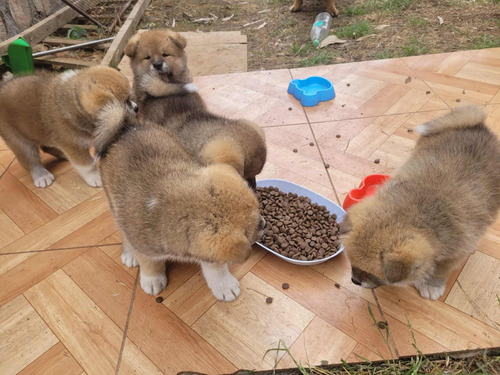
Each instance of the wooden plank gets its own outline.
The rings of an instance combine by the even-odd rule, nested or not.
[[[50,375],[54,374],[75,375],[81,375],[82,369],[61,342],[59,342],[47,351],[28,366],[23,369],[18,375]]]
[[[132,11],[118,33],[108,51],[102,60],[101,65],[111,66],[116,67],[121,59],[126,44],[132,35],[135,33],[136,27],[145,10],[149,4],[151,0],[138,0]]]
[[[37,44],[60,27],[66,24],[79,14],[70,8],[71,7],[66,6],[53,14],[17,35],[10,38],[0,43],[0,55],[6,54],[8,45],[22,36],[26,41],[32,45]]]
[[[52,347],[57,344],[58,340],[56,336],[52,333],[47,325],[23,296],[19,295],[14,299],[0,308],[0,359],[0,373],[5,375],[16,374],[26,366]]]
[[[67,24],[62,26],[57,30],[67,31],[73,27],[78,27],[88,31],[97,31],[98,29],[96,25],[92,25],[76,24]]]
[[[97,65],[97,63],[92,61],[88,61],[83,59],[69,58],[59,58],[51,56],[47,56],[45,57],[41,57],[34,59],[34,65],[52,65],[63,66],[67,68],[84,68]]]

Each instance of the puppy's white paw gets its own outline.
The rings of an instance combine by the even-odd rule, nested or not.
[[[100,187],[102,186],[102,182],[100,174],[96,167],[92,165],[90,166],[82,166],[74,165],[75,168],[81,176],[86,182],[89,185],[93,187]]]
[[[198,91],[198,87],[194,84],[193,83],[189,83],[184,85],[184,89],[189,93],[192,93]]]
[[[2,81],[5,82],[9,81],[14,78],[14,76],[12,72],[8,71],[4,73],[2,77]]]
[[[152,276],[146,276],[141,273],[140,278],[140,283],[142,288],[147,294],[154,295],[158,294],[166,287],[167,283],[167,276],[164,274],[159,274]]]
[[[122,263],[128,267],[130,268],[139,266],[138,265],[138,263],[132,252],[122,252],[121,257]]]
[[[84,178],[88,185],[92,186],[93,187],[100,187],[102,186],[102,182],[100,174],[97,170],[91,172],[85,177]]]
[[[35,186],[37,187],[44,188],[51,185],[55,178],[54,175],[44,168],[42,167],[37,167],[31,171],[31,175]]]
[[[238,280],[234,276],[228,273],[221,278],[215,282],[208,284],[212,292],[217,299],[221,301],[228,301],[228,302],[236,300],[240,293],[240,288]]]
[[[428,299],[435,300],[441,297],[444,293],[445,289],[445,285],[439,285],[435,286],[422,283],[423,284],[419,284],[415,285],[415,286],[420,293],[420,295],[424,298]]]

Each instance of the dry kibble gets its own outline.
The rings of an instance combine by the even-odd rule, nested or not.
[[[330,166],[329,164],[325,164],[324,166],[327,170]]]
[[[257,192],[262,216],[266,219],[266,227],[264,231],[264,235],[260,241],[263,245],[284,256],[292,259],[305,261],[325,258],[335,254],[340,248],[341,244],[336,233],[338,232],[337,215],[329,213],[326,207],[311,202],[309,198],[292,193],[285,193],[274,187],[258,187]]]
[[[386,329],[387,325],[387,323],[383,321],[379,321],[377,324],[380,330],[381,329]]]
[[[335,287],[339,289],[341,286],[339,283],[335,283]]]
[[[164,299],[162,299],[164,298],[160,296],[156,298],[156,302],[158,303],[162,303]]]
[[[379,164],[380,162],[380,158],[379,160],[378,158],[374,160],[375,165],[376,164]]]
[[[288,110],[291,111],[292,109],[292,107],[288,107]]]
[[[293,152],[296,153],[299,151],[297,149],[293,149]]]
[[[314,142],[310,142],[309,144],[310,146],[314,146]]]
[[[282,289],[289,289],[289,284],[287,283],[283,283],[282,285]]]
[[[271,304],[273,302],[273,298],[271,297],[267,297],[266,299],[266,303],[269,304]]]
[[[336,134],[336,138],[341,138],[341,135],[340,134]]]

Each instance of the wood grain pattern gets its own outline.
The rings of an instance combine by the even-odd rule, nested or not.
[[[33,361],[58,342],[57,338],[38,314],[34,310],[23,296],[19,295],[11,301],[0,308],[0,359],[0,373],[6,375],[15,374]]]

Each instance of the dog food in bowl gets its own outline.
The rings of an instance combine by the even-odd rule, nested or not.
[[[332,202],[300,186],[281,180],[267,180],[268,185],[275,181],[274,185],[284,185],[279,188],[271,185],[265,186],[259,181],[257,191],[262,216],[266,219],[266,227],[259,243],[268,250],[293,263],[308,265],[320,263],[338,254],[342,249],[338,236],[339,227],[337,214],[331,212],[324,204],[334,205],[336,210],[340,209],[339,215],[343,216],[343,210]],[[323,202],[316,203],[312,200],[318,201],[323,198]],[[312,195],[313,200],[305,194]],[[314,200],[315,196],[320,197]]]

